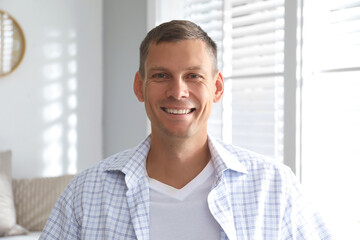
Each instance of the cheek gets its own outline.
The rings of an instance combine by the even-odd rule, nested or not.
[[[157,96],[160,92],[161,91],[157,85],[151,82],[149,82],[145,84],[144,89],[145,98],[148,100],[150,100]]]
[[[212,104],[214,96],[213,96],[214,94],[212,92],[213,90],[210,85],[206,84],[200,84],[196,86],[194,86],[191,90],[192,94],[191,94],[196,101],[201,105],[201,108],[208,108],[208,104]]]
[[[145,86],[144,90],[145,104],[150,105],[152,109],[153,108],[154,108],[157,103],[159,103],[164,100],[164,95],[166,92],[166,88],[165,84],[151,83],[150,83]]]

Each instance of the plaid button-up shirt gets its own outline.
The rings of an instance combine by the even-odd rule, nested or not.
[[[250,240],[295,239],[313,240],[318,239],[331,239],[320,217],[311,207],[301,193],[299,184],[290,169],[279,163],[266,159],[259,155],[234,146],[225,144],[210,137],[208,143],[215,168],[216,180],[208,197],[208,203],[210,211],[221,227],[221,234],[218,239],[246,239]],[[47,222],[40,239],[82,239],[86,240],[95,239],[134,239],[149,240],[149,205],[150,201],[149,190],[149,180],[146,170],[146,160],[151,144],[150,136],[135,148],[116,154],[77,175],[65,190],[57,202]]]

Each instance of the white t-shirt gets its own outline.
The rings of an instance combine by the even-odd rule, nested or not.
[[[151,178],[149,179],[150,183],[150,239],[155,240],[192,240],[190,239],[199,240],[205,239],[208,240],[220,240],[220,226],[214,218],[211,213],[208,206],[207,198],[215,179],[215,173],[212,161],[209,161],[206,167],[194,179],[181,189],[177,189]]]

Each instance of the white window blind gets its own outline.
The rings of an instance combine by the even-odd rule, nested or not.
[[[231,55],[230,68],[226,75],[226,79],[231,87],[231,106],[232,124],[231,131],[232,143],[269,156],[282,160],[283,118],[283,103],[284,43],[284,1],[280,0],[258,1],[233,0],[229,6],[231,13],[231,45],[230,53]]]
[[[210,33],[220,47],[219,64],[225,76],[226,90],[222,103],[217,105],[209,123],[210,132],[226,141],[284,161],[301,172],[301,179],[312,200],[318,202],[318,207],[337,239],[360,239],[360,193],[358,185],[360,181],[360,99],[360,0],[335,0],[329,1],[291,0],[287,1],[271,0],[186,0],[186,18],[197,23]],[[301,161],[300,169],[295,163],[295,150]],[[295,124],[298,119],[301,125]]]
[[[318,1],[304,0],[303,52],[302,125],[302,182],[316,201],[327,221],[338,239],[360,239],[360,193],[359,189],[360,177],[359,171],[360,167],[360,0],[348,0]]]
[[[216,41],[219,48],[219,65],[225,77],[225,95],[221,104],[214,105],[213,113],[209,121],[209,133],[222,138],[226,141],[280,160],[283,156],[283,110],[284,34],[284,0],[257,1],[251,0],[187,0],[185,6],[185,18],[198,23]]]
[[[184,4],[184,18],[192,21],[199,25],[203,30],[207,32],[210,37],[216,42],[218,49],[218,66],[221,70],[223,66],[222,58],[223,52],[223,0],[186,0]],[[223,121],[222,117],[223,107],[223,102],[218,103],[213,105],[212,114],[208,122],[208,130],[210,134],[217,138],[221,139],[223,135],[222,131]]]

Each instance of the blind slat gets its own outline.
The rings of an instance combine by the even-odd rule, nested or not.
[[[254,12],[265,11],[263,10],[267,11],[270,9],[272,9],[282,7],[284,3],[283,0],[274,0],[272,1],[260,1],[254,2],[248,1],[247,4],[240,5],[236,5],[234,4],[232,8],[232,12],[233,16],[236,15],[244,15],[253,14]]]
[[[284,27],[284,23],[283,19],[277,19],[276,21],[272,21],[249,26],[245,26],[238,28],[234,28],[232,32],[232,37],[235,38],[247,36],[252,35],[262,34],[264,33],[273,32],[277,30],[282,30]]]
[[[241,69],[236,69],[236,68],[232,70],[232,74],[235,76],[248,76],[264,74],[269,74],[283,72],[283,66],[277,66],[279,67],[273,66],[269,66],[271,67],[252,67]]]
[[[237,59],[233,59],[233,64],[232,64],[234,68],[241,69],[249,67],[264,66],[264,67],[269,66],[273,66],[279,64],[283,64],[283,56],[281,56],[277,57],[276,55],[271,55],[267,56],[256,56],[244,58]]]
[[[232,54],[233,52],[233,58],[241,58],[249,56],[260,55],[266,55],[279,53],[283,52],[284,48],[283,44],[277,44],[273,43],[271,44],[263,45],[261,46],[257,45],[248,47],[240,48],[233,49]]]
[[[233,27],[237,27],[244,26],[272,21],[283,18],[284,16],[284,9],[282,8],[276,8],[278,9],[271,10],[264,12],[258,12],[250,15],[238,17],[234,16],[233,15],[232,22]]]
[[[279,32],[275,33],[272,33],[260,34],[256,36],[252,36],[240,38],[233,39],[232,42],[232,47],[235,48],[247,46],[263,44],[271,43],[282,42],[284,38],[283,33]]]
[[[335,11],[330,12],[329,17],[330,15],[330,23],[332,23],[348,21],[360,18],[360,6],[358,7],[344,9],[340,9]]]
[[[195,1],[188,1],[184,9],[185,15],[190,15],[196,13],[206,13],[215,10],[222,10],[222,1],[218,1],[220,0],[216,1],[200,1],[196,3],[193,2]]]
[[[215,22],[218,24],[222,24],[222,12],[220,11],[213,11],[206,14],[197,14],[189,15],[189,16],[192,20],[193,21],[198,23],[202,23]]]

